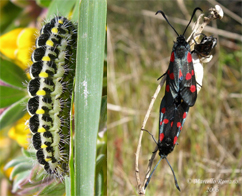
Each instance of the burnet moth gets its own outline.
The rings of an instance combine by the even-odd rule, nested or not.
[[[196,82],[194,70],[191,53],[190,46],[186,41],[184,35],[187,29],[190,24],[195,13],[198,10],[202,11],[201,8],[195,8],[193,12],[192,16],[183,34],[179,35],[177,32],[169,22],[165,15],[162,11],[157,11],[156,14],[161,13],[167,22],[172,28],[178,36],[177,40],[174,44],[171,55],[170,62],[168,69],[165,74],[167,74],[166,83],[167,104],[170,105],[173,103],[173,99],[176,100],[178,99],[180,94],[181,99],[190,107],[194,105],[196,101],[197,95]],[[158,78],[159,80],[163,75]]]
[[[170,167],[174,177],[176,187],[180,192],[180,189],[174,172],[169,162],[166,158],[168,154],[172,152],[177,142],[178,137],[183,126],[190,106],[191,107],[195,104],[197,96],[197,91],[196,82],[190,47],[190,46],[186,41],[184,35],[187,29],[190,24],[195,13],[198,10],[202,11],[201,8],[195,8],[188,24],[185,29],[184,33],[180,36],[177,32],[169,22],[165,15],[162,11],[157,11],[156,14],[161,13],[167,22],[178,35],[177,40],[174,44],[171,55],[170,62],[168,69],[159,79],[166,74],[167,76],[166,80],[165,95],[161,101],[160,110],[159,137],[157,142],[153,136],[146,130],[152,137],[156,143],[158,147],[160,159],[154,168],[146,182],[145,187],[145,190],[148,185],[152,175],[157,167],[159,163],[162,159],[166,159],[167,162]]]
[[[175,184],[178,190],[180,191],[180,189],[174,172],[169,162],[166,158],[168,154],[172,152],[174,148],[177,143],[177,140],[184,124],[189,108],[189,107],[185,102],[181,102],[181,98],[179,102],[175,102],[170,106],[166,107],[166,101],[165,96],[162,100],[160,107],[160,117],[159,132],[159,136],[158,143],[155,139],[152,134],[153,139],[157,145],[158,147],[160,159],[150,175],[146,183],[144,188],[146,189],[153,173],[161,160],[165,158],[167,162],[170,167],[174,177]],[[151,135],[147,130],[144,131],[146,131]]]

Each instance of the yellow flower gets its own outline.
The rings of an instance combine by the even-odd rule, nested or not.
[[[10,138],[16,140],[20,146],[24,147],[26,150],[29,145],[30,132],[29,128],[27,128],[27,125],[25,125],[26,120],[30,118],[30,116],[27,112],[24,117],[23,117],[15,123],[15,125],[9,130],[8,135]]]
[[[10,59],[14,61],[16,64],[24,70],[30,66],[32,64],[31,59],[31,54],[34,48],[36,36],[37,29],[33,28],[17,28],[1,36],[0,37],[0,52]],[[25,121],[31,117],[27,113],[24,117],[17,121],[9,131],[8,136],[12,139],[16,140],[21,147],[27,148],[29,144],[29,139],[27,139],[31,136],[29,135],[30,131],[25,124]]]
[[[28,68],[31,64],[31,52],[33,51],[35,42],[37,29],[33,28],[17,28],[5,34],[0,37],[0,52],[6,56],[7,57],[11,59],[19,66],[23,69],[24,69]]]

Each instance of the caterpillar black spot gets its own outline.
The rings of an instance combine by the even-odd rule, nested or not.
[[[36,151],[36,156],[38,161],[44,168],[48,174],[54,174],[59,177],[67,174],[68,170],[69,134],[71,97],[74,74],[74,70],[76,42],[77,33],[75,25],[64,17],[60,16],[56,16],[48,23],[44,25],[40,31],[40,35],[36,40],[36,48],[32,54],[31,59],[33,63],[30,68],[30,73],[31,79],[28,85],[28,91],[30,98],[27,105],[27,109],[31,117],[29,120],[29,127],[33,135],[32,138],[32,142],[33,146]]]

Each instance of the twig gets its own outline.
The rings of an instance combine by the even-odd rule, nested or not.
[[[139,169],[138,165],[139,155],[141,147],[141,143],[143,134],[143,131],[140,131],[139,141],[138,144],[136,154],[135,168],[136,174],[136,178],[138,186],[138,192],[140,195],[144,195],[145,194],[144,185],[142,186],[139,173]],[[164,84],[166,79],[166,74],[162,79],[155,92],[153,96],[147,112],[144,119],[141,129],[144,129],[147,121],[150,115],[150,113],[152,109],[157,96],[158,95],[161,88]],[[146,174],[146,178],[145,178],[146,180],[148,175],[149,177],[150,169],[152,166],[153,161],[155,157],[156,153],[153,153],[151,159],[150,158],[148,168]],[[156,147],[157,149],[157,146]],[[155,150],[156,152],[156,149]]]
[[[143,185],[141,182],[140,177],[138,164],[139,160],[139,155],[141,147],[141,143],[143,135],[143,131],[140,131],[139,141],[138,144],[136,154],[135,167],[136,177],[138,188],[138,192],[140,196],[145,194],[144,186],[150,174],[151,168],[157,152],[158,147],[156,144],[156,147],[152,154],[151,158],[150,158],[146,174]],[[196,23],[192,33],[187,40],[191,40],[192,44],[195,41],[192,39],[193,35],[201,33],[207,24],[211,21],[217,19],[221,19],[221,12],[217,14],[218,7],[215,8],[211,8],[208,17],[205,17],[202,13],[199,17]],[[149,117],[153,106],[158,94],[166,79],[166,74],[162,79],[155,92],[153,96],[142,125],[141,129],[145,129],[145,126],[147,121]],[[201,25],[200,22],[203,17],[203,22]],[[196,36],[197,39],[199,39],[199,36]]]
[[[188,36],[187,42],[191,41],[190,42],[190,46],[191,46],[195,44],[193,39],[192,39],[195,34],[201,34],[204,29],[212,20],[221,19],[223,16],[223,11],[221,14],[221,8],[217,6],[214,7],[216,8],[210,8],[209,11],[210,11],[208,16],[200,15],[196,23],[195,24],[195,28],[194,26],[193,31],[189,37]],[[201,20],[202,22],[200,25]],[[198,37],[197,39],[199,39]]]

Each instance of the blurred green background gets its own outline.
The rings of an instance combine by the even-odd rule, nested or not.
[[[208,25],[213,27],[211,32],[203,31],[207,36],[213,34],[218,40],[213,59],[208,64],[204,64],[204,72],[203,85],[195,105],[190,110],[184,126],[178,140],[179,145],[175,147],[174,151],[167,156],[176,174],[181,190],[180,194],[176,189],[171,171],[167,163],[163,160],[157,168],[146,191],[146,195],[208,195],[212,194],[223,195],[239,195],[242,191],[241,185],[242,179],[242,152],[241,148],[242,120],[241,100],[242,96],[241,85],[242,58],[241,31],[241,1],[220,1],[221,5],[226,7],[225,14],[222,20],[216,20]],[[176,39],[176,35],[167,23],[163,20],[161,15],[154,16],[156,11],[161,10],[168,16],[180,19],[189,20],[195,7],[201,7],[206,15],[208,9],[215,6],[214,1],[108,1],[108,30],[107,46],[108,52],[108,195],[137,195],[137,191],[135,175],[135,157],[141,126],[152,97],[158,85],[157,78],[167,70],[173,43]],[[148,133],[144,133],[139,161],[140,178],[143,182],[149,159],[156,145]],[[160,102],[164,94],[164,88],[162,88],[155,103],[145,128],[157,138],[158,131],[159,111]],[[170,21],[178,33],[183,33],[185,26],[174,21]],[[204,180],[213,179],[221,183],[198,183],[193,179]],[[186,38],[190,35],[192,24],[185,34]],[[151,11],[152,16],[147,15],[145,10]],[[200,13],[198,11],[194,21]],[[238,20],[233,14],[237,14]],[[156,157],[154,164],[158,161]]]

